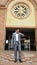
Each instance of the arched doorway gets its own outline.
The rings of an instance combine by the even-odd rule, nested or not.
[[[23,32],[26,35],[26,37],[25,37],[27,40],[30,39],[30,43],[32,43],[30,44],[30,48],[33,50],[34,50],[35,48],[34,48],[34,45],[35,45],[35,28],[36,28],[36,25],[35,25],[35,10],[34,7],[30,1],[27,1],[27,0],[26,1],[25,0],[22,1],[22,0],[21,1],[20,0],[18,0],[18,2],[17,1],[13,1],[8,5],[8,8],[7,7],[6,32],[7,34],[6,34],[6,39],[9,39],[10,34],[12,36],[12,34],[14,32],[15,28],[20,28],[21,32]],[[24,45],[21,47],[24,48]],[[34,36],[33,38],[32,36]],[[25,12],[23,13],[23,12]],[[12,29],[11,28],[12,27]],[[27,37],[27,36],[29,36]],[[32,40],[34,40],[32,41]],[[8,41],[7,42],[8,42]],[[8,48],[8,47],[7,47]],[[32,48],[33,48],[33,49]]]

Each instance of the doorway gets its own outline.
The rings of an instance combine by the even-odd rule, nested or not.
[[[21,38],[21,49],[24,50],[28,50],[35,51],[36,50],[35,37],[35,29],[30,29],[20,28],[20,32],[24,34],[26,36],[22,37]],[[6,39],[5,46],[5,50],[13,50],[14,48],[13,44],[12,43],[12,33],[16,31],[14,30],[17,28],[6,28]]]

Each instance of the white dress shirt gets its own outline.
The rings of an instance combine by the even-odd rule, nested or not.
[[[18,41],[18,35],[20,35],[16,33],[16,41]]]

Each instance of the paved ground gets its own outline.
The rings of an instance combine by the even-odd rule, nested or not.
[[[22,61],[24,62],[20,63],[18,60],[17,63],[14,63],[14,51],[0,51],[0,65],[18,65],[16,64],[21,65],[37,65],[37,52],[35,51],[22,51]],[[17,59],[18,59],[18,58],[17,57]]]

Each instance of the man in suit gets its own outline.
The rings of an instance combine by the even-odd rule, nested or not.
[[[19,56],[19,61],[22,62],[21,57],[21,43],[20,39],[21,41],[21,36],[23,36],[25,35],[21,33],[20,34],[19,29],[15,29],[17,30],[13,33],[12,37],[14,46],[14,52],[15,62],[17,62],[17,48],[18,46]]]

